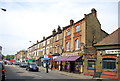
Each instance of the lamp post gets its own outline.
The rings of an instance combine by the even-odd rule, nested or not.
[[[6,11],[8,11],[6,9],[2,8],[0,8],[1,10]]]

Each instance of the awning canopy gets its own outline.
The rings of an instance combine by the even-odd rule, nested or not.
[[[49,60],[51,58],[45,58],[42,60]]]
[[[78,60],[81,56],[72,56],[66,59],[68,60],[65,61],[74,61]]]
[[[60,57],[55,60],[56,61],[67,61],[65,60],[69,57]]]
[[[71,56],[69,57],[60,57],[55,60],[56,61],[75,61],[81,58],[83,56]]]
[[[31,59],[27,61],[33,62],[31,61],[35,61],[35,59]]]

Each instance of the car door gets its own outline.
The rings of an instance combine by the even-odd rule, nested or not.
[[[0,81],[2,80],[2,64],[0,62]]]

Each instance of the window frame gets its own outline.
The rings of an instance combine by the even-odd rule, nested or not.
[[[94,70],[96,65],[96,64],[95,60],[88,60],[88,64],[87,68],[91,70]],[[90,67],[90,63],[92,65],[94,65],[94,67]]]
[[[111,59],[111,60],[104,60],[102,61],[102,68],[103,70],[111,70],[111,71],[116,71],[116,60]],[[114,62],[114,66],[110,66],[113,65]],[[113,70],[112,68],[114,68]],[[105,62],[107,62],[105,63]],[[108,68],[108,67],[110,67]],[[104,63],[103,62],[104,62]],[[107,64],[108,63],[108,64]],[[108,66],[107,66],[108,65]]]
[[[66,45],[66,51],[70,51],[70,42],[67,42]]]
[[[80,31],[80,25],[78,25],[75,27],[75,31],[78,32]],[[79,29],[78,30],[78,28],[79,28]]]
[[[76,39],[75,42],[75,50],[79,50],[80,48],[80,39]]]
[[[66,34],[68,37],[71,33],[70,34],[70,30],[69,28],[66,32]]]

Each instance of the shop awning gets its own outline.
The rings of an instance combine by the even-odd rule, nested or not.
[[[68,58],[67,57],[66,61],[75,61],[82,57],[83,56],[72,56]]]
[[[49,60],[51,58],[45,58],[42,60]]]
[[[35,59],[29,59],[31,60],[27,60],[31,62],[35,61]]]
[[[60,57],[55,60],[56,61],[75,61],[81,58],[82,56],[83,55],[79,56],[75,56],[65,57]]]
[[[60,57],[55,60],[56,61],[66,61],[68,57]]]

